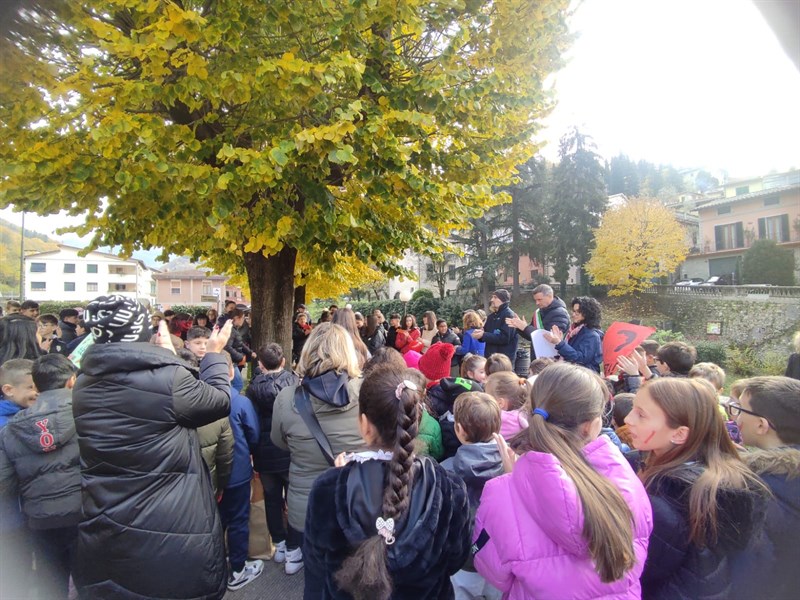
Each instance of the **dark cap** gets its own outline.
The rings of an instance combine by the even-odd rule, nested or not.
[[[511,294],[505,289],[501,288],[494,291],[492,295],[500,299],[502,303],[510,302]]]

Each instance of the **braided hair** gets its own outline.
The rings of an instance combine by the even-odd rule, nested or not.
[[[381,515],[384,519],[392,518],[397,522],[408,509],[413,478],[414,440],[418,433],[425,387],[425,380],[419,371],[387,364],[371,370],[364,380],[359,395],[359,410],[376,429],[383,449],[391,449],[394,455],[388,465],[383,496]],[[335,575],[335,580],[340,589],[349,593],[357,600],[382,600],[390,598],[394,586],[386,564],[387,552],[387,541],[377,532],[362,542],[352,555],[345,559],[340,570]]]

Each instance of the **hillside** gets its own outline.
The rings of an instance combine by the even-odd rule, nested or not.
[[[17,296],[19,292],[19,277],[21,228],[0,218],[0,296]],[[56,249],[58,242],[36,232],[25,231],[25,254]]]

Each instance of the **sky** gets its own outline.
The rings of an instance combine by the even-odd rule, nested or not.
[[[539,141],[544,143],[542,154],[557,161],[558,140],[573,124],[592,137],[600,154],[608,159],[622,152],[632,159],[689,168],[705,168],[716,174],[725,171],[730,178],[742,178],[800,167],[800,73],[784,52],[768,25],[750,0],[584,0],[575,13],[570,26],[579,36],[568,53],[568,64],[553,78],[558,104],[546,120]],[[72,234],[57,235],[55,229],[77,220],[62,216],[41,217],[28,214],[25,227],[82,248],[87,242]],[[0,210],[0,218],[20,225],[21,215],[10,208]],[[134,253],[135,257],[154,265],[157,252]]]

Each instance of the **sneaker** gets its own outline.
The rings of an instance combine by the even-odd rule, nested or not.
[[[240,589],[256,579],[263,572],[264,564],[262,560],[247,560],[242,570],[234,572],[228,578],[227,589],[232,591]]]
[[[275,551],[272,560],[277,563],[284,563],[286,559],[286,541],[282,541],[277,543],[275,547]]]
[[[303,567],[302,550],[299,548],[286,551],[284,568],[287,575],[292,575],[300,571]]]

